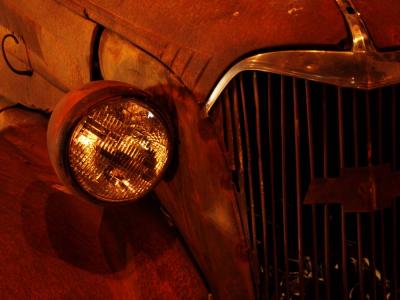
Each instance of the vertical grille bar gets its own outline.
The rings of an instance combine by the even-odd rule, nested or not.
[[[387,276],[386,271],[386,249],[385,245],[386,241],[385,236],[385,212],[382,208],[379,213],[380,224],[380,242],[381,248],[380,246],[381,258],[381,287],[382,285],[380,297],[384,299],[386,296],[386,292],[387,288],[386,281]],[[383,140],[382,136],[385,134],[383,130],[383,93],[382,89],[379,89],[378,98],[378,134],[379,154],[378,159],[380,164],[384,163],[383,162]]]
[[[394,299],[397,300],[399,295],[398,288],[398,275],[397,271],[398,267],[397,238],[398,238],[397,233],[397,199],[395,199],[393,205],[392,211],[393,225],[393,268],[394,295]],[[393,156],[392,160],[393,170],[397,170],[397,133],[396,114],[397,106],[396,102],[397,98],[396,87],[393,87],[392,90],[392,147],[392,156]]]
[[[261,126],[260,115],[261,111],[260,106],[260,99],[258,85],[257,73],[253,72],[253,85],[254,95],[256,114],[256,127],[257,151],[258,157],[257,161],[258,167],[259,189],[261,204],[262,230],[262,238],[264,262],[264,273],[265,287],[269,288],[269,265],[268,244],[267,242],[268,238],[268,234],[266,208],[266,204],[264,186],[264,176],[262,143]],[[268,289],[265,293],[266,299],[269,299],[269,292]]]
[[[302,200],[301,185],[300,154],[300,128],[299,130],[300,122],[299,117],[298,98],[297,83],[296,79],[293,79],[293,93],[294,121],[295,143],[295,149],[296,171],[296,192],[297,204],[297,220],[298,254],[299,273],[300,293],[300,299],[304,299],[304,280],[303,243],[303,237],[302,230],[303,226],[302,211]]]
[[[356,212],[357,236],[357,251],[358,259],[357,259],[359,283],[360,297],[361,299],[365,299],[364,280],[362,268],[362,229],[361,214]],[[354,157],[354,161],[355,167],[359,167],[359,158],[358,145],[359,141],[358,130],[358,124],[357,101],[357,97],[356,92],[357,91],[353,90],[353,123]]]
[[[394,201],[393,206],[392,216],[393,220],[393,271],[394,291],[394,299],[396,300],[399,298],[398,275],[398,249],[397,245],[398,241],[398,231],[397,224],[398,226],[397,220],[397,216],[398,212],[397,207],[397,201]]]
[[[230,170],[234,170],[235,168],[235,157],[233,134],[234,120],[232,120],[232,114],[231,105],[228,93],[228,90],[225,90],[223,94],[224,99],[223,104],[223,114],[225,121],[226,124],[225,129],[226,130],[225,135],[225,144],[227,147],[229,158]]]
[[[341,236],[342,266],[342,273],[343,295],[344,300],[348,299],[348,285],[347,264],[347,260],[346,237],[346,216],[343,207],[341,209]],[[345,166],[344,149],[344,131],[343,126],[344,128],[343,107],[343,91],[340,87],[338,90],[338,107],[339,141],[339,155],[340,167],[342,170]]]
[[[281,76],[280,84],[281,90],[281,147],[281,163],[282,185],[282,208],[284,244],[284,269],[285,295],[289,295],[289,262],[288,251],[289,247],[288,240],[288,219],[287,212],[288,208],[287,201],[287,186],[286,163],[286,135],[285,137],[286,129],[286,101],[285,78]]]
[[[385,134],[383,131],[383,111],[382,104],[383,106],[382,99],[382,89],[379,89],[378,96],[378,148],[378,155],[379,163],[382,163],[383,161],[383,135]]]
[[[375,213],[373,212],[369,214],[371,229],[371,258],[370,263],[372,274],[372,295],[373,299],[376,299],[376,285],[377,285],[375,273],[376,274],[375,258],[376,259],[375,223]],[[367,91],[365,94],[366,116],[367,138],[368,163],[368,166],[372,167],[372,158],[374,150],[372,144],[371,120],[371,112],[370,95]],[[380,151],[381,139],[379,143],[378,149],[374,149],[376,150]],[[378,118],[379,120],[379,115]],[[379,124],[378,127],[379,129]]]
[[[329,300],[331,297],[330,264],[329,233],[329,206],[325,204],[324,209],[324,269],[326,285],[326,299]],[[328,178],[328,131],[327,124],[328,120],[327,109],[327,94],[326,85],[323,88],[323,96],[322,100],[323,110],[323,154],[324,152],[323,159],[323,174],[324,178]]]
[[[368,162],[368,166],[372,166],[372,158],[373,152],[372,154],[373,148],[372,150],[371,123],[370,103],[369,93],[365,93],[365,98],[366,114],[366,118],[367,138],[367,144]]]
[[[337,98],[338,104],[338,110],[339,138],[339,154],[340,168],[344,168],[344,136],[343,121],[344,123],[343,114],[343,91],[340,87],[338,90],[338,100]]]
[[[246,190],[248,187],[246,183],[244,161],[245,160],[244,153],[246,149],[243,149],[242,131],[242,127],[243,123],[241,117],[241,107],[239,103],[239,99],[237,81],[233,80],[232,92],[233,112],[233,117],[234,125],[233,123],[235,157],[235,165],[236,175],[234,179],[239,186],[236,186],[241,196],[242,201],[240,201],[241,210],[245,209],[245,213],[242,213],[242,217],[246,220],[249,220],[247,215],[249,209],[245,208],[247,204],[246,194]],[[253,230],[255,222],[252,216],[254,211],[250,209],[250,220],[252,225],[249,229],[250,243],[254,244],[255,239],[256,241],[256,232]],[[258,281],[257,273],[255,273],[255,280]]]
[[[372,277],[372,299],[377,299],[377,288],[376,267],[375,263],[376,259],[376,234],[375,229],[376,223],[375,218],[375,214],[373,211],[371,214],[370,212],[371,228],[371,258],[370,262],[371,270],[372,271],[370,276]]]
[[[226,88],[221,96],[223,101],[222,110],[222,116],[224,120],[225,125],[223,127],[224,132],[223,143],[226,147],[228,159],[228,166],[230,171],[238,173],[243,173],[243,169],[241,166],[239,154],[242,153],[241,148],[241,139],[238,135],[238,131],[240,134],[240,124],[238,124],[237,108],[233,108],[232,98],[230,94],[230,89]],[[239,201],[240,212],[240,216],[244,225],[248,223],[247,210],[245,201]],[[243,186],[239,189],[238,182],[234,179],[234,183],[236,190],[243,189]],[[244,230],[247,236],[251,236],[247,225],[246,227],[245,225]],[[242,190],[240,192],[243,198],[244,194]]]
[[[317,211],[316,206],[317,205],[313,204],[311,210],[312,208],[312,251],[313,255],[312,260],[312,271],[314,284],[314,288],[315,298],[319,300],[319,283],[318,279],[319,275],[318,264],[318,246],[317,223]],[[306,104],[307,117],[308,143],[309,153],[310,175],[310,180],[313,180],[315,177],[314,154],[313,131],[311,101],[310,82],[305,80]]]
[[[385,223],[384,218],[385,220],[385,215],[384,210],[380,210],[380,226],[381,230],[380,234],[381,238],[381,251],[382,271],[381,281],[382,283],[382,293],[381,297],[384,298],[386,295],[387,286],[386,281],[387,276],[386,269],[386,256],[385,251],[386,253],[385,242]]]
[[[242,131],[241,126],[242,123],[240,117],[239,104],[238,97],[237,86],[235,83],[233,86],[233,117],[234,145],[236,154],[235,157],[235,167],[238,171],[241,179],[240,187],[244,187],[244,181],[243,176],[244,172],[243,151],[242,144],[243,146],[241,131]]]
[[[276,184],[275,179],[275,167],[274,134],[274,129],[273,125],[274,120],[273,115],[273,110],[272,103],[273,105],[272,83],[271,74],[268,74],[267,81],[267,88],[268,122],[268,129],[269,155],[270,184],[271,208],[272,212],[271,212],[273,247],[273,262],[274,266],[273,268],[275,293],[275,299],[278,299],[278,297],[281,293],[279,286],[278,259],[278,253],[277,249],[278,245],[277,235],[276,204],[276,197],[275,188]]]
[[[365,94],[366,117],[367,139],[367,152],[368,166],[372,166],[372,157],[373,153],[371,136],[371,124],[370,103],[369,94],[367,91]],[[374,238],[375,230],[375,224],[374,213],[370,213],[369,217],[371,221],[371,246],[372,250],[371,253],[372,259],[369,263],[371,264],[372,268],[372,273],[375,274],[375,263],[374,265],[375,255],[374,250],[375,236]],[[374,298],[372,299],[376,299],[376,279],[375,275],[373,277],[372,275],[372,280],[373,292],[375,292]]]
[[[239,188],[241,193],[244,194],[244,177],[243,179],[244,169],[243,154],[241,128],[242,123],[240,119],[240,113],[239,108],[237,88],[236,83],[233,86],[233,93],[232,97],[233,101],[233,106],[232,108],[233,112],[233,116],[232,120],[233,124],[232,129],[233,127],[233,146],[235,150],[235,154],[234,158],[235,164],[235,169],[239,176],[240,181]],[[229,99],[228,97],[228,101],[230,101]]]
[[[372,149],[371,130],[371,114],[370,110],[371,110],[370,106],[369,93],[365,93],[365,99],[366,115],[367,115],[366,119],[367,133],[367,139],[368,159],[368,166],[372,166],[372,153],[373,149]]]
[[[252,239],[253,249],[257,249],[256,223],[255,216],[255,210],[253,184],[252,161],[252,153],[251,149],[249,131],[248,116],[246,104],[247,99],[246,98],[245,91],[243,85],[243,80],[241,76],[239,78],[241,101],[241,106],[243,118],[243,123],[245,140],[244,145],[245,151],[241,150],[246,154],[246,159],[242,158],[242,165],[240,166],[246,169],[244,173],[246,175],[248,183],[246,184],[247,188],[247,197],[250,203],[250,212]],[[238,95],[237,86],[237,82],[235,82],[234,89],[234,99],[235,107],[238,107],[237,109],[239,112]],[[245,155],[242,153],[242,157]]]
[[[357,105],[356,101],[357,101],[356,91],[354,89],[353,91],[353,103],[352,101],[353,107],[353,128],[354,140],[353,138],[354,144],[354,157],[355,167],[358,167],[359,165],[359,156],[358,145],[359,141],[358,137],[357,120]]]
[[[360,299],[365,299],[365,289],[363,271],[363,258],[362,247],[362,227],[361,214],[357,212],[356,216],[357,220],[357,245],[358,263],[359,283],[360,295]]]

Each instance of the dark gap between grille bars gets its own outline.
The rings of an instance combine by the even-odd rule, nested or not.
[[[399,231],[397,218],[400,212],[400,205],[393,200],[393,207],[369,213],[345,213],[340,205],[332,204],[304,205],[303,201],[312,178],[338,177],[341,167],[352,168],[373,165],[390,164],[393,170],[399,171],[400,161],[397,152],[400,148],[400,117],[400,103],[396,103],[400,86],[388,87],[367,92],[350,89],[272,74],[248,71],[242,73],[231,82],[219,99],[211,114],[221,145],[226,151],[234,185],[237,192],[242,219],[252,251],[254,275],[260,299],[368,299],[399,299],[398,271],[399,273],[398,248]],[[372,142],[372,158],[368,161],[368,141]]]

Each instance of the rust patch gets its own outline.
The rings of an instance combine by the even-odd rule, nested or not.
[[[39,24],[38,24],[33,20],[26,16],[24,16],[17,12],[17,10],[10,6],[6,3],[0,1],[0,25],[8,28],[11,32],[15,33],[23,38],[26,43],[27,47],[31,50],[41,58],[43,59],[43,55],[38,38],[37,32],[40,32],[41,29]]]

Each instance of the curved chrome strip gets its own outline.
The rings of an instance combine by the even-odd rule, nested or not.
[[[337,0],[338,5],[343,13],[351,31],[353,42],[353,46],[351,51],[335,51],[303,50],[283,51],[260,54],[244,59],[236,64],[223,76],[214,89],[211,94],[203,109],[204,116],[208,116],[211,109],[224,89],[233,78],[239,73],[246,70],[255,71],[261,71],[296,77],[335,85],[343,87],[348,87],[362,89],[371,89],[394,84],[400,82],[400,51],[386,52],[382,53],[377,51],[369,37],[365,26],[360,17],[360,15],[354,8],[349,0]]]
[[[369,52],[376,52],[376,49],[373,44],[370,38],[366,27],[362,19],[360,13],[356,9],[351,0],[336,0],[337,3],[341,11],[344,16],[351,33],[353,45],[352,46],[352,52],[362,53]]]

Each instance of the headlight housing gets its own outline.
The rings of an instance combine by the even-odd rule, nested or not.
[[[123,83],[107,81],[98,81],[85,86],[81,89],[67,94],[56,107],[49,122],[48,135],[48,144],[50,159],[57,174],[63,183],[81,195],[92,200],[108,203],[118,203],[136,200],[148,193],[161,178],[170,160],[172,149],[172,141],[171,128],[165,116],[151,103],[150,96]]]

